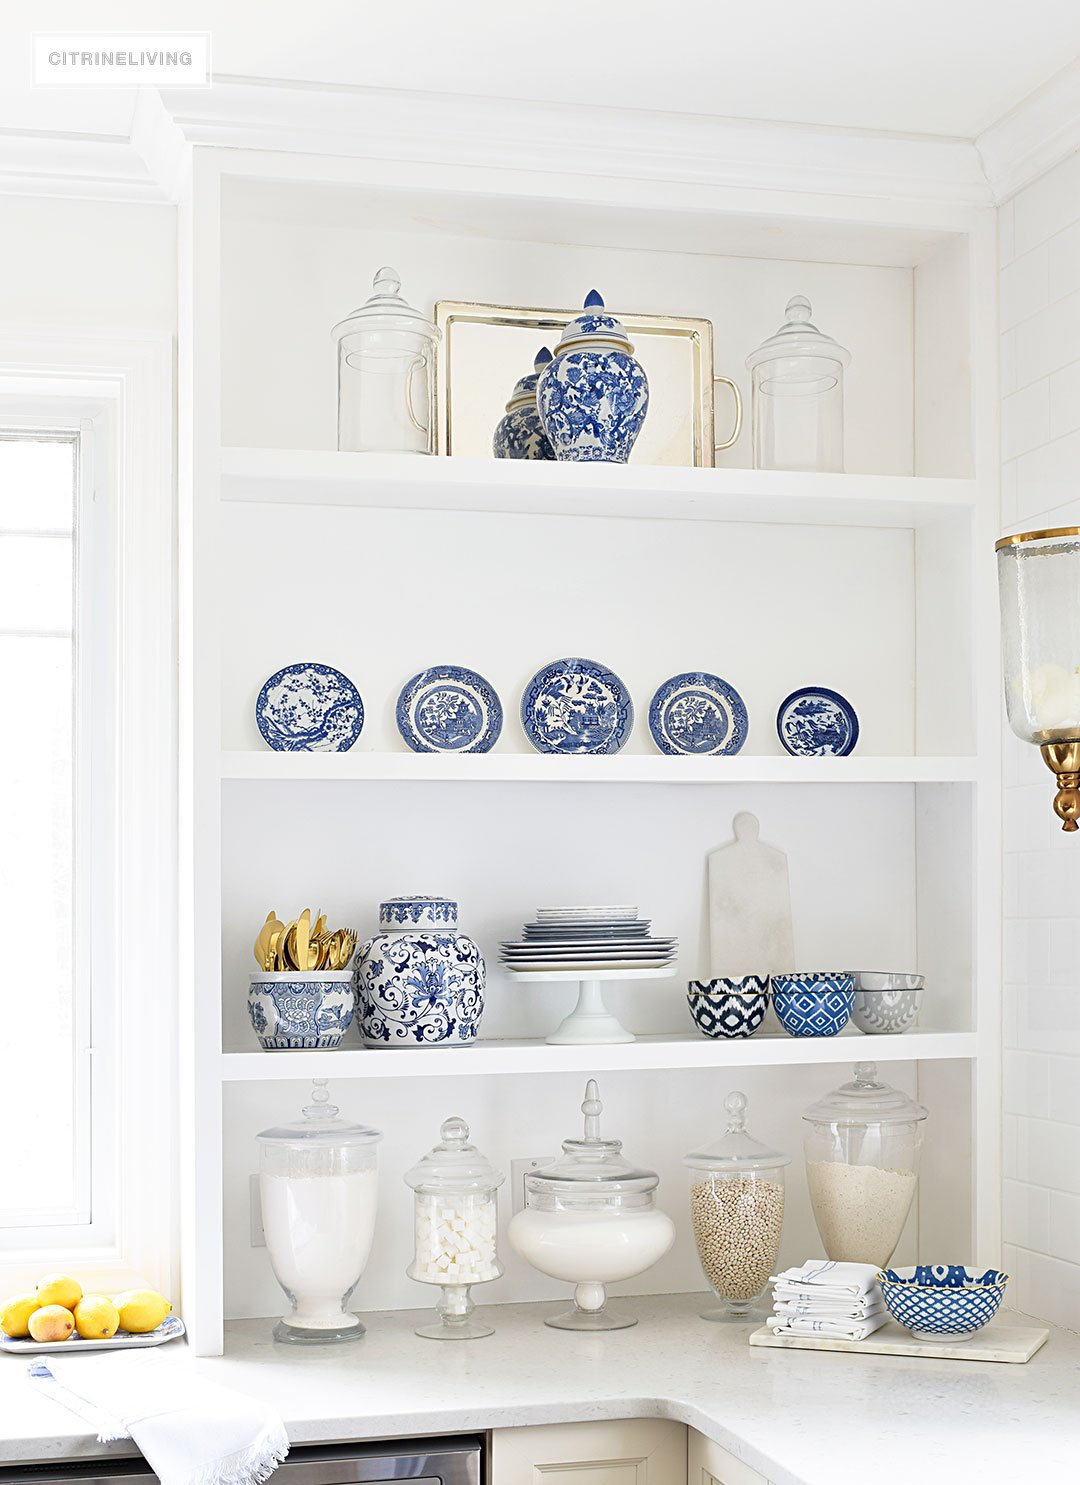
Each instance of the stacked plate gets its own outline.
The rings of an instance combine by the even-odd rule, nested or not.
[[[674,965],[677,954],[677,939],[651,937],[650,920],[639,917],[636,906],[574,906],[537,908],[535,920],[524,925],[522,940],[501,944],[501,963],[518,973],[581,973],[583,978],[602,973],[665,969]]]

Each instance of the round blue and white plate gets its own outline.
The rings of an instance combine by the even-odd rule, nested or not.
[[[442,753],[459,752],[485,753],[493,747],[501,732],[503,716],[501,703],[496,692],[482,676],[466,668],[452,665],[438,665],[416,674],[402,689],[397,700],[396,719],[401,736],[413,751]]]
[[[855,710],[843,696],[825,687],[804,687],[790,694],[782,703],[777,714],[777,731],[781,743],[788,753],[799,756],[845,756],[854,750],[859,734],[859,724]]]
[[[533,747],[541,753],[572,754],[612,754],[620,750],[630,735],[635,714],[629,691],[618,675],[599,663],[584,658],[563,658],[546,665],[531,678],[522,695],[520,712],[522,726]]]
[[[746,707],[739,693],[727,682],[718,676],[702,672],[687,672],[671,677],[658,688],[651,701],[649,712],[649,728],[658,749],[665,754],[696,755],[730,755],[739,752],[747,738],[748,719]]]
[[[263,684],[256,705],[256,720],[262,737],[272,749],[280,751],[344,751],[352,747],[360,735],[364,721],[364,706],[358,690],[349,678],[332,667],[313,662],[303,662],[282,667]]]

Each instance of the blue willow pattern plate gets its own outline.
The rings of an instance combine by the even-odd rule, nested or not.
[[[791,693],[783,702],[778,710],[776,726],[781,743],[789,754],[804,756],[845,756],[853,751],[859,736],[859,723],[854,709],[844,697],[826,687],[806,687]]]
[[[522,726],[533,747],[541,753],[581,754],[613,754],[624,745],[632,728],[634,715],[631,697],[624,683],[615,673],[595,661],[579,658],[562,658],[545,666],[532,677],[522,694],[520,714]]]
[[[671,677],[658,688],[651,701],[649,713],[649,728],[658,749],[665,754],[701,755],[729,755],[737,753],[746,741],[748,724],[747,710],[741,696],[728,682],[710,673],[688,672]]]
[[[272,749],[280,751],[343,751],[352,747],[361,733],[364,721],[364,708],[359,692],[349,678],[332,667],[313,662],[302,662],[283,667],[264,683],[256,704],[256,720],[262,737]]]
[[[451,665],[438,665],[416,674],[402,689],[397,700],[396,717],[399,732],[410,748],[419,752],[467,752],[484,753],[490,750],[500,735],[503,717],[501,703],[495,691],[483,677],[467,668]]]

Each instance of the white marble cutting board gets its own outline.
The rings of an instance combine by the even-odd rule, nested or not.
[[[709,965],[712,978],[789,972],[795,969],[791,906],[786,853],[761,841],[759,820],[752,813],[740,812],[733,820],[734,840],[710,852],[707,859],[710,937]]]
[[[784,1349],[826,1350],[881,1355],[896,1355],[989,1362],[1026,1363],[1048,1339],[1049,1332],[1046,1328],[1008,1325],[990,1325],[966,1341],[952,1341],[947,1337],[928,1339],[917,1337],[894,1321],[890,1322],[863,1341],[852,1341],[834,1337],[786,1334],[777,1335],[766,1326],[754,1331],[748,1339],[751,1346]]]

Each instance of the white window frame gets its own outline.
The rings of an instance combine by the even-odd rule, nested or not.
[[[159,337],[0,336],[0,429],[79,434],[78,505],[79,610],[76,614],[78,716],[93,697],[89,746],[77,746],[78,796],[88,812],[76,821],[74,963],[91,974],[94,993],[78,997],[85,1009],[75,1034],[87,1037],[91,1078],[93,1191],[77,1192],[71,1221],[5,1230],[0,1251],[0,1279],[12,1290],[32,1282],[45,1270],[70,1269],[86,1284],[117,1288],[144,1281],[169,1293],[176,1285],[176,869],[177,823],[175,574],[172,345]],[[6,1108],[3,1122],[17,1129],[21,1111]]]

